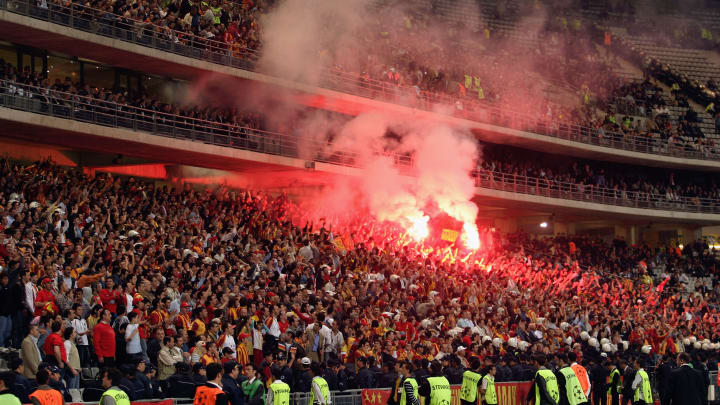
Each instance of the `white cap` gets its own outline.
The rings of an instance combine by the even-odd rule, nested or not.
[[[301,364],[304,365],[309,365],[311,364],[311,360],[307,357],[303,357],[301,360]]]
[[[456,352],[462,351],[467,349],[465,348],[467,347],[460,345],[462,346],[458,346],[456,350]]]

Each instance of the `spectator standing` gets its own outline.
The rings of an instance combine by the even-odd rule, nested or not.
[[[75,344],[76,334],[72,327],[67,327],[64,331],[64,347],[66,355],[65,361],[67,366],[66,373],[66,377],[67,387],[70,389],[79,389],[81,365],[78,349]]]
[[[624,405],[627,403],[632,403],[634,392],[632,388],[632,384],[635,378],[636,370],[627,362],[621,359],[622,377],[623,384],[622,395],[622,405]]]
[[[72,307],[71,311],[70,324],[76,332],[76,345],[80,359],[81,364],[86,365],[90,365],[90,350],[88,336],[89,332],[87,322],[83,317],[83,308],[82,304],[75,303]]]
[[[39,370],[36,378],[38,386],[36,390],[28,396],[34,405],[64,405],[65,401],[62,394],[49,386],[50,378],[50,374],[47,369]]]
[[[173,336],[166,336],[163,340],[163,346],[158,355],[158,380],[162,381],[167,379],[176,372],[175,364],[183,362],[183,355],[181,350],[175,345],[176,341]]]
[[[29,332],[21,344],[20,358],[23,360],[23,375],[27,378],[34,379],[41,361],[42,357],[38,344],[40,333],[39,329],[37,325],[31,325]]]
[[[10,341],[13,324],[12,323],[12,316],[17,305],[17,297],[12,296],[13,291],[9,282],[9,276],[7,271],[3,270],[0,274],[0,347],[7,347]]]
[[[51,333],[45,340],[43,347],[43,351],[45,355],[45,359],[47,363],[58,366],[59,368],[64,369],[66,365],[67,354],[65,350],[64,339],[60,334],[62,326],[62,323],[58,321],[53,321],[51,324]]]
[[[93,329],[93,341],[96,355],[100,366],[106,368],[115,366],[116,340],[115,331],[110,325],[112,315],[110,311],[106,309],[102,309],[100,321]]]
[[[129,322],[127,326],[125,331],[126,351],[129,358],[133,359],[142,355],[142,348],[141,344],[140,333],[138,319],[138,313],[132,312],[127,315]]]

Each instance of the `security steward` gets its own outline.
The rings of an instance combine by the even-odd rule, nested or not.
[[[322,368],[320,364],[316,362],[312,362],[310,369],[310,373],[312,377],[309,404],[314,405],[331,405],[329,385],[326,380],[322,377]]]
[[[462,405],[474,405],[477,401],[478,387],[479,383],[482,378],[482,374],[480,373],[481,361],[476,357],[472,357],[469,362],[470,364],[470,369],[466,370],[462,376],[462,383],[460,391],[460,399]]]
[[[395,364],[398,376],[393,383],[391,394],[388,399],[387,405],[420,405],[418,397],[418,383],[413,377],[411,373],[412,366],[408,360],[401,360]]]
[[[104,371],[102,377],[102,385],[106,390],[100,398],[100,405],[130,405],[130,400],[128,395],[118,387],[123,376],[123,375],[117,368],[111,368]]]
[[[556,375],[546,366],[547,358],[543,353],[538,353],[533,358],[533,365],[538,368],[534,378],[533,384],[528,394],[527,403],[531,405],[558,405],[560,398]]]
[[[209,363],[206,368],[206,372],[207,382],[203,385],[197,387],[192,405],[229,405],[229,400],[226,393],[222,389],[223,366],[219,363]]]
[[[495,384],[496,366],[492,365],[484,370],[483,375],[480,386],[480,391],[482,395],[483,400],[485,405],[497,405],[497,397],[495,388]]]
[[[270,385],[266,397],[266,405],[289,405],[290,397],[290,386],[286,383],[282,381],[283,369],[277,365],[273,365],[271,368],[271,372],[274,380]]]
[[[609,372],[609,374],[607,383],[608,389],[607,393],[610,397],[610,403],[607,405],[620,405],[620,395],[623,387],[622,378],[620,371],[612,361],[606,359],[605,365]]]
[[[64,405],[65,403],[62,393],[54,389],[49,386],[50,376],[50,371],[46,368],[38,371],[36,375],[36,379],[38,386],[36,390],[29,395],[29,397],[33,405]]]
[[[442,364],[436,360],[430,364],[430,376],[420,384],[419,390],[419,394],[424,397],[430,399],[425,401],[425,405],[450,405],[451,401],[451,391],[450,384],[447,378],[442,375]]]
[[[559,363],[559,369],[557,373],[558,388],[560,396],[560,405],[586,405],[588,401],[582,386],[573,368],[567,364],[568,357],[562,353],[561,355],[557,356]]]
[[[633,403],[637,405],[653,404],[652,391],[649,376],[642,366],[639,358],[635,358],[635,367],[637,370],[634,381],[633,381],[631,386],[634,392]]]
[[[567,355],[570,366],[575,373],[581,387],[586,397],[589,401],[591,389],[591,384],[589,376],[587,371],[585,367],[577,363],[577,354],[571,351]]]

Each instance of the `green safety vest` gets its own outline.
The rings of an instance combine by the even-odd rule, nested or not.
[[[483,89],[481,88],[483,87],[480,87],[477,89],[478,93],[478,99],[483,99],[485,98]]]
[[[0,395],[0,404],[7,405],[21,405],[21,401],[14,395],[10,393],[6,393],[8,394],[4,394]]]
[[[216,7],[216,8],[211,7],[211,9],[213,12],[214,20],[214,24],[219,24],[221,23],[220,16],[221,9],[220,7]]]
[[[318,385],[324,400],[324,403],[327,404],[329,403],[330,393],[329,386],[327,382],[324,378],[318,376],[314,377],[312,381]],[[313,389],[311,387],[309,404],[315,403],[315,394]]]
[[[104,392],[101,398],[99,403],[102,404],[104,397],[108,396],[114,398],[116,405],[130,405],[129,397],[124,391],[117,389],[109,389]]]
[[[487,387],[485,393],[485,404],[497,404],[497,397],[495,387],[494,378],[491,374],[486,374],[482,379],[487,381]]]
[[[559,390],[556,376],[553,373],[553,372],[547,369],[539,369],[536,374],[536,376],[540,376],[545,380],[547,392],[554,401],[558,403],[560,398],[559,394]],[[541,402],[539,387],[535,387],[535,404],[539,405]]]
[[[264,386],[262,382],[257,378],[250,383],[248,379],[242,382],[241,387],[244,395],[249,399],[253,399],[258,391],[259,390],[263,390]],[[264,390],[261,397],[264,403],[265,396]]]
[[[408,378],[403,381],[403,386],[402,386],[397,389],[401,389],[400,400],[399,405],[406,405],[407,401],[406,394],[404,387],[404,382],[409,382],[411,385],[413,389],[413,394],[415,398],[418,398],[418,385],[417,381],[413,378]]]
[[[430,401],[428,405],[451,405],[451,391],[450,384],[446,377],[441,376],[439,377],[429,377],[427,380],[429,384],[430,388]]]
[[[609,376],[608,386],[609,386],[608,390],[608,394],[613,394],[613,390],[612,383],[614,376],[617,375],[619,376],[620,374],[619,370],[616,368],[611,371],[611,372]],[[615,388],[615,393],[619,394],[620,393],[622,388],[621,381],[620,377],[618,377],[617,384]]]
[[[460,399],[466,401],[471,402],[475,402],[477,397],[478,389],[478,384],[482,377],[481,375],[472,371],[468,370],[463,373],[462,378],[462,383],[460,391]]]
[[[572,405],[576,405],[587,402],[587,398],[574,371],[571,367],[563,367],[559,372],[564,376],[566,384],[566,392],[569,404]]]
[[[636,372],[639,374],[642,379],[641,383],[635,391],[634,394],[634,402],[638,402],[640,399],[640,390],[642,390],[644,402],[648,404],[653,404],[652,395],[652,391],[650,383],[649,377],[646,371],[641,369]]]
[[[473,80],[472,76],[468,75],[464,75],[464,87],[467,89],[472,89]]]
[[[289,405],[290,393],[290,386],[280,380],[276,380],[271,383],[269,388],[273,393],[273,405]]]

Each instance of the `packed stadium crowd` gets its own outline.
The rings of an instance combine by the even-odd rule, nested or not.
[[[650,370],[678,352],[688,352],[701,370],[715,369],[720,342],[719,284],[716,277],[694,283],[695,292],[688,287],[688,278],[718,274],[714,252],[701,242],[684,247],[655,250],[618,240],[610,245],[589,237],[562,236],[536,241],[523,234],[502,235],[483,230],[483,248],[475,252],[408,243],[396,229],[371,222],[356,222],[353,229],[334,228],[322,222],[297,222],[303,211],[285,197],[241,190],[176,188],[98,174],[94,177],[44,161],[24,166],[4,160],[0,169],[0,214],[3,237],[0,246],[0,346],[20,349],[7,363],[20,382],[10,388],[25,403],[38,373],[63,392],[79,386],[82,369],[118,367],[123,375],[113,379],[132,398],[191,396],[212,364],[223,363],[222,387],[232,399],[257,400],[275,378],[288,383],[294,392],[309,392],[312,375],[324,375],[331,389],[390,387],[397,377],[396,364],[422,374],[435,361],[452,383],[458,383],[464,368],[481,358],[483,366],[495,364],[497,381],[525,379],[534,375],[538,353],[557,366],[570,355],[588,366],[637,361]],[[92,395],[93,382],[84,381],[86,395]],[[212,365],[213,378],[220,372]]]

